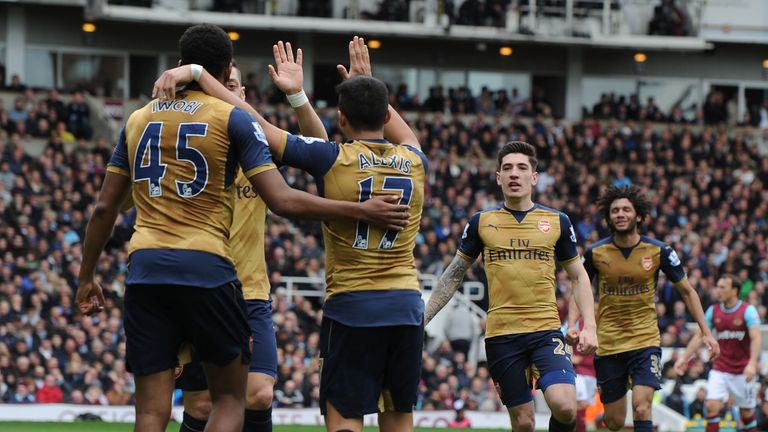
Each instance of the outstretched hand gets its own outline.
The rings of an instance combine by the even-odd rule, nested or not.
[[[372,71],[369,52],[366,43],[362,37],[355,36],[349,44],[350,67],[348,71],[345,66],[341,64],[337,65],[337,69],[343,80],[359,75],[368,76],[372,76]]]
[[[302,66],[303,54],[301,48],[297,49],[295,60],[292,48],[290,42],[284,43],[280,40],[277,44],[273,45],[273,53],[275,61],[275,66],[268,64],[268,71],[275,85],[287,95],[299,93],[303,88],[303,71]]]

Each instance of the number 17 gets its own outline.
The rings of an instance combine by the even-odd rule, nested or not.
[[[413,182],[411,178],[399,176],[385,176],[383,183],[382,191],[401,191],[401,198],[399,204],[409,205],[411,200],[413,189]],[[353,248],[360,249],[368,249],[370,228],[367,222],[358,221],[356,227],[355,238],[353,242]],[[359,202],[364,202],[371,198],[373,190],[373,175],[358,182],[359,194]],[[386,230],[383,235],[378,247],[380,249],[393,249],[398,235],[397,231]]]

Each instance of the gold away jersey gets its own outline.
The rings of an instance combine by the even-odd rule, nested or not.
[[[234,198],[234,210],[230,236],[230,245],[238,277],[242,284],[243,295],[246,300],[269,300],[270,286],[266,266],[264,243],[267,208],[266,204],[251,184],[247,177],[240,171],[235,181]]]
[[[393,144],[381,139],[354,140],[343,144],[285,134],[282,145],[275,158],[285,163],[308,171],[317,180],[319,193],[326,198],[347,201],[362,202],[378,195],[398,195],[401,203],[411,207],[409,222],[403,231],[397,232],[373,226],[361,221],[345,220],[331,220],[323,223],[326,260],[326,302],[324,306],[324,315],[353,326],[421,324],[423,305],[420,297],[418,276],[413,253],[421,219],[427,163],[422,151],[410,146]]]
[[[135,230],[129,246],[130,260],[127,284],[181,285],[213,287],[235,280],[229,244],[233,207],[232,187],[239,162],[247,177],[274,168],[262,129],[247,113],[226,103],[197,91],[184,91],[173,101],[162,103],[156,100],[131,114],[123,130],[108,167],[109,171],[130,177],[133,182],[131,194],[137,210]]]
[[[588,248],[584,255],[584,265],[591,279],[597,278],[599,301],[597,315],[598,355],[605,356],[648,347],[660,346],[660,339],[655,302],[656,288],[659,271],[663,272],[672,283],[678,284],[685,280],[686,275],[679,257],[671,247],[662,242],[642,235],[640,242],[632,248],[620,248],[613,241],[613,236],[603,239]]]
[[[470,260],[474,260],[482,253],[489,290],[489,302],[486,338],[504,335],[529,333],[548,330],[558,330],[561,325],[556,304],[556,261],[566,265],[580,258],[576,249],[576,237],[569,218],[561,212],[537,204],[529,211],[516,211],[503,206],[499,208],[478,213],[472,216],[465,229],[458,253]]]

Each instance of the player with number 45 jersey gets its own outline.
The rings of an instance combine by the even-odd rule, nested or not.
[[[372,199],[365,203],[327,200],[290,188],[276,169],[269,152],[262,127],[245,111],[203,93],[196,82],[175,95],[159,94],[158,98],[131,114],[114,150],[99,198],[87,227],[76,301],[82,313],[93,314],[103,305],[103,294],[95,278],[96,263],[110,235],[120,205],[130,190],[137,210],[136,230],[131,240],[124,309],[128,364],[136,377],[136,431],[164,431],[170,415],[177,354],[183,341],[191,342],[204,367],[213,403],[207,428],[218,431],[242,431],[245,402],[245,384],[251,354],[245,304],[231,255],[229,237],[233,214],[234,181],[238,166],[273,212],[287,216],[321,219],[352,218],[395,228],[402,226],[407,208]],[[190,64],[192,78],[199,78],[204,68],[221,85],[229,78],[232,66],[232,45],[225,31],[216,26],[203,24],[188,28],[179,42],[182,64]]]

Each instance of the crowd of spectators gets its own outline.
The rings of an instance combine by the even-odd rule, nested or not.
[[[538,148],[540,162],[536,201],[567,212],[574,224],[581,248],[607,234],[594,201],[606,185],[639,184],[653,201],[652,215],[642,228],[647,234],[669,242],[680,254],[705,307],[712,303],[715,279],[725,271],[743,279],[742,297],[757,307],[762,321],[766,319],[768,272],[767,211],[768,157],[759,154],[752,135],[706,126],[699,131],[689,123],[669,124],[660,132],[643,122],[611,120],[600,122],[589,118],[570,124],[534,117],[485,115],[464,116],[459,109],[449,119],[441,109],[430,112],[413,112],[407,115],[422,144],[430,166],[422,226],[414,253],[421,273],[439,275],[452,258],[469,215],[499,204],[500,196],[495,183],[495,154],[500,145],[510,140],[526,140]],[[52,132],[42,155],[28,154],[26,121],[17,120],[0,127],[0,385],[0,400],[7,403],[66,402],[81,404],[131,404],[136,384],[126,369],[124,331],[121,324],[125,273],[128,262],[126,244],[130,237],[134,215],[129,212],[119,216],[113,236],[99,262],[97,275],[105,290],[106,308],[92,318],[82,317],[73,306],[84,231],[111,152],[111,143],[101,138],[90,140],[65,127],[74,141]],[[285,276],[324,276],[322,236],[319,223],[290,221],[270,215],[265,245],[273,292],[279,367],[274,404],[278,407],[317,407],[319,379],[315,362],[321,316],[320,297],[287,297],[277,289]],[[466,351],[447,340],[431,345],[437,348],[425,351],[418,409],[451,409],[459,399],[467,409],[502,410],[484,362],[468,362]],[[663,347],[681,347],[690,339],[684,325],[691,320],[679,294],[663,276],[659,279],[657,308]],[[54,91],[47,95],[23,93],[19,113],[43,112],[38,118],[57,117]],[[263,99],[267,119],[297,133],[297,122],[285,105],[269,107]],[[292,186],[312,192],[317,190],[311,178],[290,167],[282,172]],[[557,295],[564,315],[570,288],[566,276],[559,272]],[[343,140],[328,110],[320,112],[333,140]],[[467,274],[467,280],[486,282],[479,262]],[[481,336],[485,325],[480,322],[476,333]]]

